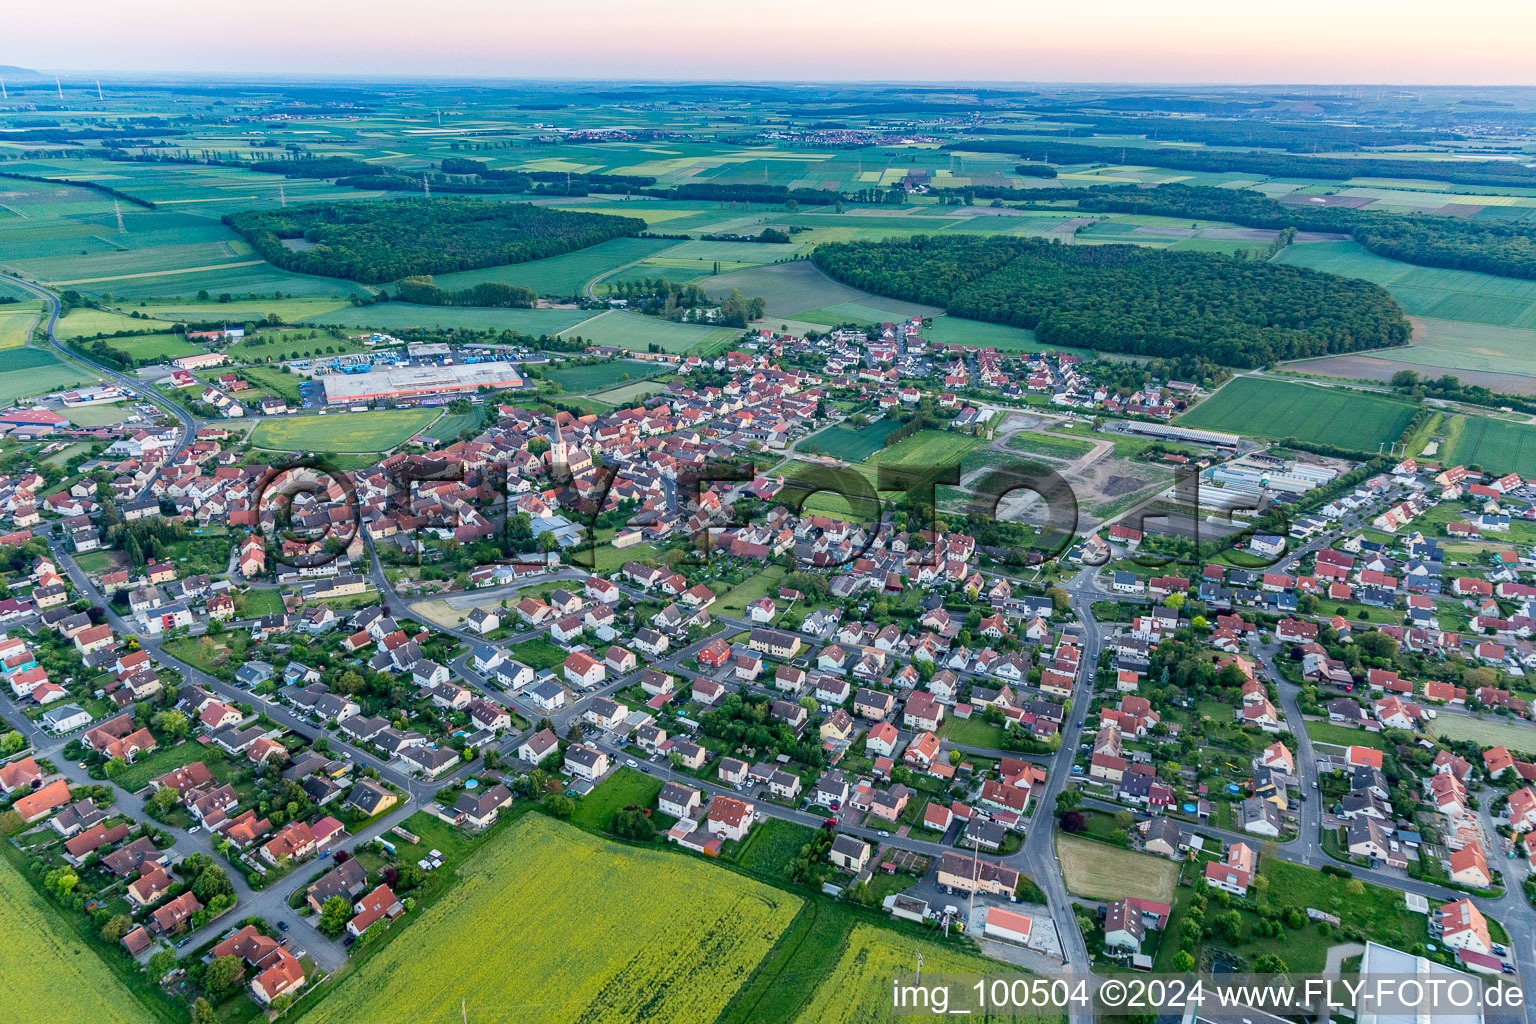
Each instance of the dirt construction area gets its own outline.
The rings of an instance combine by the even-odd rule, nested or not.
[[[992,472],[1030,462],[1050,469],[1061,475],[1069,484],[1078,504],[1079,531],[1092,529],[1159,493],[1173,483],[1171,469],[1117,455],[1117,435],[1058,432],[1062,420],[1023,412],[1009,412],[997,428],[993,441],[967,458],[959,489],[968,499],[977,500],[976,486]],[[997,511],[1001,519],[1038,523],[1044,511],[1040,497],[1022,488],[1005,495]]]

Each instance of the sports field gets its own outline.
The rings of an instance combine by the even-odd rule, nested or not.
[[[714,1020],[799,911],[803,901],[780,890],[674,853],[621,847],[535,813],[524,817],[463,864],[460,881],[416,920],[400,924],[409,929],[343,980],[308,1016],[319,1024],[378,1019],[451,1020],[462,1011],[471,1019],[501,1019],[513,1005],[519,1019],[600,1024],[640,1021],[683,1024]]]
[[[0,986],[0,1013],[8,1020],[90,1021],[105,1024],[128,1024],[159,1019],[160,1013],[139,1001],[139,997],[115,977],[95,952],[66,930],[57,910],[48,906],[8,860],[0,857],[0,933],[6,937],[4,984]]]
[[[350,413],[331,413],[324,415],[299,415],[263,419],[250,436],[253,447],[279,451],[371,453],[388,451],[422,430],[438,416],[437,411],[397,409]]]
[[[71,364],[66,364],[51,353],[40,349],[30,348],[9,350],[0,364],[0,406],[7,405],[23,397],[28,397],[94,380],[90,373]]]
[[[1179,865],[1164,858],[1117,848],[1098,842],[1066,835],[1057,835],[1056,849],[1066,887],[1071,892],[1093,899],[1112,900],[1128,895],[1164,902],[1172,902]]]
[[[1478,465],[1487,471],[1502,475],[1512,471],[1524,477],[1536,476],[1536,426],[1479,416],[1458,416],[1445,426],[1448,450],[1440,457],[1448,464]]]
[[[1178,419],[1179,426],[1274,439],[1294,437],[1302,441],[1338,445],[1362,451],[1375,451],[1381,444],[1397,440],[1412,419],[1416,406],[1405,400],[1377,393],[1245,376],[1237,377]]]
[[[1455,320],[1536,330],[1536,281],[1501,277],[1469,271],[1420,267],[1377,256],[1354,241],[1339,241],[1287,246],[1274,261],[1372,281],[1384,285],[1409,315]]]
[[[740,331],[720,329],[705,325],[685,324],[611,309],[561,331],[561,338],[580,338],[593,345],[615,346],[634,352],[648,352],[653,344],[665,352],[684,353],[707,347],[721,341],[739,336]]]

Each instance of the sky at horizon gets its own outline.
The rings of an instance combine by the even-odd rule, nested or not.
[[[589,0],[577,9],[491,0],[461,0],[440,12],[420,3],[272,0],[262,5],[190,8],[181,0],[139,0],[135,3],[78,0],[65,19],[42,5],[21,5],[7,14],[0,63],[42,70],[310,75],[502,77],[507,78],[1130,83],[1536,85],[1531,43],[1536,37],[1536,7],[1527,0],[1475,0],[1451,10],[1424,0],[1293,0],[1292,4],[1251,6],[1213,0],[1180,0],[1161,6],[1122,0],[1102,0],[1092,8],[998,0],[964,0],[943,6],[917,0],[828,4],[811,0],[783,0],[766,9],[717,0],[675,0],[660,10],[609,0]]]

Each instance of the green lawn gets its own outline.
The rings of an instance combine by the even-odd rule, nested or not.
[[[574,393],[590,392],[613,388],[628,381],[648,376],[657,372],[660,367],[656,364],[632,360],[610,360],[594,364],[555,366],[544,370],[544,377],[557,383],[567,392]]]
[[[1380,734],[1329,722],[1308,720],[1305,724],[1309,736],[1314,742],[1329,743],[1341,746],[1359,746],[1385,750],[1385,741]]]
[[[997,750],[1001,750],[1005,732],[1002,727],[986,722],[979,713],[968,719],[960,719],[948,714],[939,731],[939,735],[955,743]]]
[[[515,645],[510,649],[515,659],[537,670],[558,668],[565,660],[567,653],[548,641],[540,638],[533,638]]]
[[[590,793],[580,798],[571,819],[573,823],[590,830],[608,831],[615,814],[630,806],[653,809],[662,785],[660,780],[626,767],[620,767]]]
[[[153,778],[192,762],[203,761],[217,778],[229,775],[229,767],[222,750],[189,740],[170,747],[162,747],[151,754],[134,762],[112,780],[130,793],[141,789]]]

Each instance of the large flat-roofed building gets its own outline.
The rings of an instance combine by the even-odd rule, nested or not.
[[[494,361],[490,362],[436,366],[390,366],[359,373],[334,373],[322,377],[327,403],[335,405],[381,400],[411,401],[476,390],[481,387],[504,388],[521,387],[524,381],[515,363]]]

